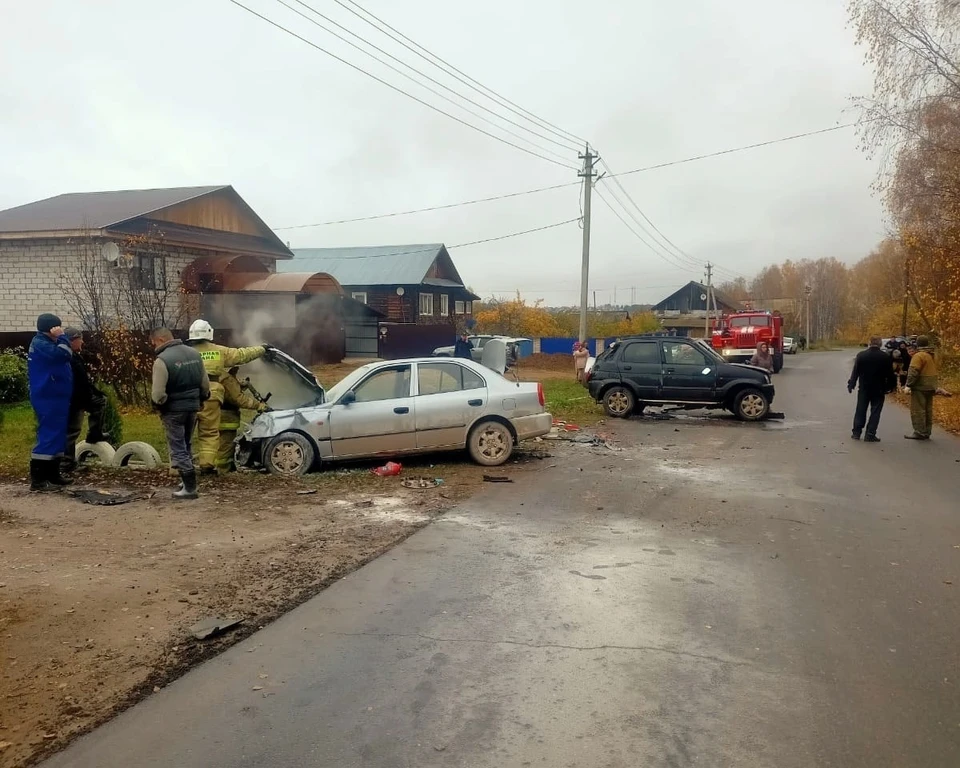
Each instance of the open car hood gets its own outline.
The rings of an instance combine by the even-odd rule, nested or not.
[[[262,358],[241,368],[239,376],[241,380],[249,378],[250,382],[263,397],[270,396],[267,404],[276,410],[287,410],[318,405],[325,401],[325,393],[323,387],[311,371],[285,352],[274,348],[270,354],[270,359]]]

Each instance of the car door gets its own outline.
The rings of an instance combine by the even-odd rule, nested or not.
[[[662,369],[659,342],[653,338],[648,340],[630,341],[623,344],[618,360],[618,368],[621,380],[630,383],[639,400],[655,400],[660,399],[661,379]]]
[[[662,398],[668,400],[695,401],[709,401],[713,399],[717,378],[717,367],[715,361],[710,359],[690,340],[664,340],[662,344],[663,359]]]
[[[487,403],[486,383],[480,375],[463,365],[453,362],[417,363],[416,426],[416,440],[418,449],[423,450],[461,447],[466,445],[466,429],[485,408]]]
[[[330,410],[330,424],[331,444],[334,458],[392,455],[416,449],[415,402],[412,393],[412,365],[404,364],[380,367],[370,373],[349,392],[344,394]]]

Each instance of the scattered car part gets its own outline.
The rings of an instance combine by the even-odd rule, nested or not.
[[[116,450],[113,461],[113,466],[120,468],[129,466],[132,461],[148,469],[157,469],[163,464],[162,460],[158,452],[150,444],[140,441],[132,441],[123,444]]]
[[[68,494],[84,503],[99,506],[114,506],[145,499],[150,498],[150,494],[130,491],[126,492],[118,492],[95,489],[67,489]]]
[[[189,629],[190,633],[196,638],[200,640],[206,640],[226,632],[242,623],[242,619],[229,619],[212,616],[203,619],[193,625]]]

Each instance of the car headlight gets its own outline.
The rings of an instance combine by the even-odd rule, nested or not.
[[[723,355],[728,356],[732,354],[732,349],[728,348],[724,348],[722,352]]]

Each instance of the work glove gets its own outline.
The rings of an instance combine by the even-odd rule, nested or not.
[[[258,410],[258,413],[268,413],[273,411],[273,409],[269,406],[265,404],[261,404],[261,405]]]
[[[911,394],[911,388],[909,387],[904,387],[903,392],[906,394]]]
[[[276,347],[269,344],[263,344],[264,351],[264,359],[269,360],[273,360],[275,357]]]

